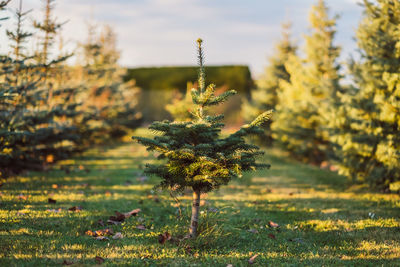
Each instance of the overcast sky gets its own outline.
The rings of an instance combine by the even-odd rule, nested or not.
[[[249,65],[255,77],[262,72],[267,62],[267,57],[273,54],[274,44],[279,40],[282,22],[291,21],[293,25],[293,31],[294,39],[301,43],[303,34],[307,33],[308,25],[308,14],[311,6],[317,0],[111,0],[57,0],[55,12],[58,21],[69,21],[64,27],[64,33],[70,50],[78,40],[84,40],[87,32],[86,22],[105,23],[110,24],[115,30],[118,36],[118,46],[122,53],[120,63],[125,66],[133,67],[142,66],[189,65],[196,64],[195,41],[199,36],[204,39],[206,58],[206,64],[242,64]],[[359,0],[327,0],[331,14],[339,14],[337,38],[335,42],[343,47],[342,60],[346,59],[350,53],[354,53],[356,45],[353,39],[355,30],[359,22],[362,10],[358,4]],[[34,9],[30,17],[36,17],[41,15],[43,5],[40,0],[24,0],[24,9]],[[7,41],[3,33],[10,22],[6,22],[0,29],[0,50],[3,50]],[[12,0],[10,7],[16,7],[20,0]],[[26,24],[32,24],[29,19]]]

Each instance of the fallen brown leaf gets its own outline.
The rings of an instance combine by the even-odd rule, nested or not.
[[[111,238],[116,239],[122,239],[123,237],[122,233],[118,232]]]
[[[249,229],[248,231],[252,233],[256,233],[254,234],[258,233],[258,230],[256,229]]]
[[[123,222],[125,220],[126,216],[124,214],[117,211],[115,211],[115,216],[111,216],[110,215],[109,220],[117,222]]]
[[[64,260],[62,264],[65,265],[71,265],[75,263],[73,262],[68,260]]]
[[[97,264],[101,264],[104,263],[105,259],[101,257],[97,256],[95,257],[95,261]]]
[[[268,237],[272,239],[276,239],[275,235],[270,233],[269,235],[268,233]]]
[[[252,256],[248,261],[249,264],[253,264],[255,261],[256,257],[258,257],[258,254],[256,254]]]
[[[22,195],[24,194],[19,194],[18,197],[19,200],[27,200],[28,196]]]
[[[109,240],[109,238],[104,236],[99,236],[95,237],[95,239],[101,241],[105,241]]]
[[[107,224],[112,225],[118,225],[122,223],[122,222],[110,220],[111,219],[107,220]]]
[[[158,240],[160,244],[164,244],[166,241],[171,240],[172,237],[170,233],[166,232],[162,234],[161,233],[158,237]]]
[[[135,209],[129,212],[123,213],[116,211],[115,212],[115,216],[110,216],[108,221],[107,222],[111,224],[117,224],[122,222],[126,219],[132,216],[136,216],[141,210],[139,209]]]
[[[102,236],[111,235],[113,234],[113,230],[109,228],[105,228],[107,229],[103,229],[95,231],[89,230],[85,232],[85,234],[90,236],[97,237]]]
[[[129,212],[125,213],[124,212],[125,218],[128,218],[132,216],[136,216],[141,210],[142,209],[135,209]]]
[[[57,201],[55,199],[49,198],[48,199],[48,203],[53,204],[55,204]]]
[[[136,228],[140,230],[146,230],[146,227],[143,225],[137,225]]]
[[[83,209],[82,208],[81,206],[74,206],[68,209],[70,211],[79,212]]]
[[[269,221],[268,224],[268,226],[274,228],[278,228],[279,226],[280,225],[272,221]]]

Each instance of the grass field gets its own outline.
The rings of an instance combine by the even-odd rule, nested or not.
[[[344,178],[330,172],[288,160],[280,151],[272,150],[261,160],[273,164],[271,169],[250,174],[204,197],[200,222],[200,236],[195,240],[183,239],[190,219],[190,194],[180,196],[178,203],[167,193],[152,190],[158,179],[142,177],[140,169],[144,163],[154,159],[141,147],[131,142],[117,146],[94,149],[80,157],[62,162],[47,172],[31,173],[8,180],[0,189],[0,266],[48,266],[70,264],[77,266],[98,264],[121,266],[194,266],[248,266],[250,257],[257,255],[252,266],[400,266],[400,199],[398,195],[369,192],[359,188],[349,188]],[[142,209],[137,216],[128,218],[119,225],[107,225],[106,221],[116,211],[127,212],[138,208]],[[84,233],[107,228],[121,233],[124,238],[99,240]],[[172,239],[161,245],[158,240],[158,235],[166,232],[172,234]],[[82,206],[82,211],[68,211],[72,206]],[[48,198],[54,199],[57,203],[49,203]],[[98,224],[99,219],[104,222],[104,226]]]

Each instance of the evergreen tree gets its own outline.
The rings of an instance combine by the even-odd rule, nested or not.
[[[0,12],[4,10],[7,5],[11,0],[4,0],[6,1],[1,1],[0,4]],[[0,17],[0,21],[8,19],[8,17]],[[0,25],[1,27],[1,23]]]
[[[102,28],[100,34],[96,34],[96,27],[89,25],[89,32],[87,41],[81,45],[81,65],[76,67],[76,76],[79,77],[79,81],[83,88],[77,97],[84,101],[82,108],[83,116],[76,118],[84,142],[88,144],[93,143],[103,142],[112,138],[119,138],[125,135],[129,129],[133,129],[139,126],[141,122],[141,115],[136,109],[139,90],[135,85],[134,81],[124,82],[123,78],[127,71],[118,65],[119,56],[119,52],[116,47],[116,35],[110,26],[106,26]]]
[[[258,126],[269,119],[271,112],[265,112],[257,117],[252,123],[243,126],[236,132],[225,138],[219,137],[223,124],[221,123],[222,115],[212,116],[207,114],[207,108],[222,103],[237,92],[231,90],[217,96],[214,94],[216,85],[205,86],[205,75],[203,63],[202,39],[197,39],[199,64],[198,90],[192,89],[192,100],[197,109],[193,112],[194,120],[182,122],[172,121],[153,122],[149,128],[160,134],[153,139],[133,136],[134,140],[146,146],[148,150],[153,150],[159,153],[158,159],[165,159],[165,164],[146,164],[146,173],[158,176],[162,178],[160,186],[166,188],[172,188],[176,190],[182,190],[187,187],[193,190],[192,216],[189,231],[191,237],[195,237],[197,233],[200,199],[200,194],[212,190],[228,183],[232,178],[240,176],[243,171],[253,170],[257,168],[270,167],[266,164],[259,164],[255,162],[255,156],[263,154],[256,145],[247,144],[244,138],[250,134],[258,133],[262,130]]]
[[[283,24],[283,39],[277,44],[274,55],[269,60],[269,64],[265,69],[264,75],[257,81],[257,88],[251,92],[251,101],[245,101],[242,107],[243,116],[246,121],[250,121],[255,117],[262,113],[265,110],[275,109],[278,102],[278,93],[280,90],[280,81],[283,80],[290,83],[290,75],[285,66],[290,56],[295,55],[297,48],[290,40],[290,24]],[[265,131],[261,138],[262,142],[266,144],[272,144],[272,138],[270,128],[272,120],[269,120],[263,127]]]
[[[11,41],[12,54],[3,61],[1,72],[2,90],[5,97],[0,106],[1,128],[0,140],[1,156],[0,168],[3,175],[11,174],[26,169],[42,169],[43,164],[50,163],[70,155],[74,149],[73,142],[78,138],[74,133],[75,127],[66,119],[75,115],[74,109],[70,109],[64,104],[65,96],[59,98],[62,102],[48,105],[48,87],[55,87],[55,77],[48,75],[48,71],[43,70],[49,70],[61,60],[53,61],[43,64],[32,61],[32,57],[28,56],[23,45],[32,34],[23,30],[23,21],[28,12],[22,12],[22,0],[19,8],[15,12],[17,22],[15,31],[6,31]],[[72,107],[77,106],[72,103]],[[62,92],[58,89],[57,93]]]
[[[285,66],[290,76],[290,82],[281,80],[282,91],[278,92],[279,102],[276,108],[275,118],[272,124],[273,136],[277,141],[295,157],[307,162],[319,163],[327,158],[329,153],[329,136],[325,127],[326,123],[324,113],[327,112],[331,99],[340,91],[338,70],[339,66],[336,62],[339,55],[340,49],[332,43],[336,32],[336,18],[328,18],[328,9],[323,0],[319,0],[317,4],[313,6],[310,15],[311,28],[312,32],[306,39],[305,56],[304,60],[297,56],[291,55]]]
[[[399,190],[400,180],[400,37],[400,0],[379,0],[376,2],[364,1],[364,16],[357,31],[357,37],[360,54],[360,61],[352,63],[351,72],[354,78],[354,87],[352,94],[342,95],[343,106],[338,107],[336,120],[332,121],[331,125],[335,133],[332,139],[338,148],[337,153],[338,157],[341,161],[340,172],[358,182],[366,182],[375,187],[386,189],[390,187],[394,188],[397,181],[397,191]]]

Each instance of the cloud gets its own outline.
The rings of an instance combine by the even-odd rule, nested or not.
[[[68,49],[72,50],[76,42],[84,40],[87,32],[86,23],[91,21],[98,24],[105,23],[112,25],[118,35],[119,48],[122,52],[121,64],[128,66],[173,65],[179,64],[191,65],[196,63],[195,46],[195,38],[202,37],[205,41],[207,64],[230,64],[237,63],[250,65],[254,72],[261,73],[266,63],[266,58],[274,53],[273,48],[276,42],[280,37],[281,23],[288,20],[293,21],[293,31],[296,38],[301,41],[303,33],[307,32],[308,24],[308,11],[314,0],[254,0],[248,1],[238,0],[115,0],[57,0],[55,14],[59,21],[69,20],[64,27],[64,35],[69,42]],[[346,55],[354,50],[355,45],[351,38],[357,25],[361,11],[360,7],[355,4],[356,0],[327,0],[332,13],[341,13],[341,18],[338,22],[338,35],[337,42],[343,44]],[[40,18],[42,4],[40,0],[24,0],[26,9],[34,8],[33,17]],[[0,32],[0,50],[4,51],[6,39]],[[19,1],[12,1],[14,7]],[[11,25],[8,21],[7,28]],[[2,26],[1,31],[6,28]]]

